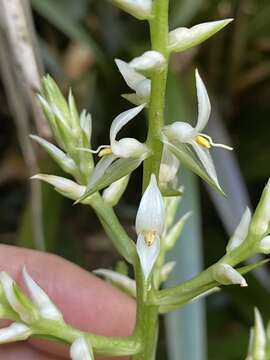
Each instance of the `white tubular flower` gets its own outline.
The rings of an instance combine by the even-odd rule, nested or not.
[[[261,240],[261,241],[259,245],[259,251],[266,255],[270,254],[270,235],[269,235],[265,237]]]
[[[5,272],[1,272],[0,275],[0,281],[3,288],[4,293],[7,300],[12,309],[17,313],[24,322],[29,323],[36,319],[37,315],[35,311],[32,307],[27,304],[28,306],[21,301],[20,300],[20,294],[16,294],[15,291],[15,285],[16,285],[12,278]]]
[[[156,72],[161,72],[166,64],[166,60],[165,58],[160,52],[151,50],[152,51],[147,51],[140,56],[133,59],[133,60],[129,62],[129,66],[130,66],[135,70],[141,73],[149,75]]]
[[[150,182],[142,197],[136,217],[136,231],[138,236],[137,243],[137,250],[140,260],[145,279],[147,281],[160,251],[160,237],[163,231],[165,218],[165,209],[163,200],[154,175],[152,175]]]
[[[197,25],[190,28],[181,27],[171,31],[169,34],[169,51],[181,52],[197,45],[203,42],[212,36],[223,28],[234,19],[227,19],[223,20],[203,23]]]
[[[266,352],[265,354],[266,346],[266,336],[263,321],[260,313],[256,307],[255,310],[255,319],[253,336],[253,340],[252,355],[254,360],[264,360],[265,358]]]
[[[48,296],[31,277],[27,271],[25,267],[23,269],[23,276],[24,282],[28,290],[31,299],[39,311],[40,316],[44,318],[45,319],[59,321],[63,322],[63,318],[62,314],[52,302],[49,298]]]
[[[119,201],[125,190],[128,184],[129,180],[129,176],[126,176],[122,178],[113,183],[107,188],[104,190],[102,196],[105,202],[111,206],[115,206]]]
[[[32,334],[32,330],[27,326],[23,324],[19,323],[12,323],[9,327],[0,329],[0,344],[4,344],[13,342],[22,341],[28,339],[31,335]]]
[[[230,239],[226,248],[226,251],[229,252],[233,251],[236,248],[243,243],[243,241],[247,238],[252,215],[250,209],[247,207],[240,221],[240,222],[231,238]]]
[[[207,91],[197,69],[196,71],[196,83],[198,103],[198,117],[196,126],[192,127],[189,123],[183,122],[177,122],[165,127],[163,131],[168,140],[171,141],[177,140],[182,143],[188,144],[192,147],[211,179],[218,185],[218,181],[216,171],[209,150],[212,147],[220,147],[228,150],[232,150],[232,148],[222,144],[218,144],[213,142],[210,136],[207,135],[201,132],[206,126],[210,116],[211,106]]]
[[[248,286],[246,281],[242,275],[236,270],[231,266],[227,264],[220,263],[213,266],[213,278],[219,283],[223,285],[229,285],[234,284],[239,285],[242,287],[246,287]]]
[[[126,83],[131,89],[135,91],[135,93],[127,94],[123,94],[122,96],[133,104],[138,105],[148,103],[150,97],[151,89],[151,81],[141,74],[136,71],[127,63],[119,59],[116,59],[115,62]]]
[[[175,179],[180,166],[180,162],[168,149],[166,145],[165,145],[163,149],[162,160],[161,160],[159,176],[159,182],[163,184],[167,184],[171,182]]]
[[[87,343],[85,339],[82,337],[80,337],[75,340],[71,346],[70,351],[70,355],[72,360],[94,360],[94,356],[93,353],[92,348],[89,343]]]
[[[138,19],[141,20],[145,20],[150,18],[151,17],[152,9],[152,0],[112,0],[110,1],[121,9]]]
[[[69,198],[72,200],[76,200],[80,198],[84,193],[86,189],[86,187],[78,184],[71,180],[61,177],[53,175],[42,174],[39,174],[32,176],[31,179],[36,180],[40,180],[46,182],[54,187],[56,191]]]

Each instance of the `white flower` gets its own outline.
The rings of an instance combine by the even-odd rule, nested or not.
[[[145,20],[150,18],[151,17],[152,9],[152,0],[111,0],[113,4],[114,4],[123,10],[140,20]]]
[[[151,50],[152,51],[147,51],[140,56],[135,58],[131,61],[129,62],[129,66],[133,68],[134,70],[139,72],[141,73],[145,73],[150,75],[155,72],[159,72],[163,70],[166,63],[166,59],[165,58],[160,52]]]
[[[133,104],[138,105],[148,103],[150,97],[151,89],[151,81],[141,74],[136,71],[127,63],[119,59],[116,59],[115,62],[126,83],[131,89],[135,91],[135,93],[127,94],[123,94],[122,96]]]
[[[59,321],[63,321],[63,318],[61,313],[57,308],[52,302],[48,296],[44,291],[31,277],[27,271],[25,267],[23,269],[23,278],[31,299],[39,311],[40,316],[44,318],[45,319]]]
[[[9,327],[0,329],[0,344],[4,344],[13,342],[20,341],[28,339],[31,334],[32,334],[32,330],[27,326],[23,324],[19,323],[12,323]]]
[[[114,161],[118,158],[144,158],[149,152],[148,147],[144,144],[133,138],[124,138],[116,141],[116,137],[120,130],[141,111],[144,107],[144,105],[141,105],[123,112],[114,119],[111,125],[110,132],[110,145],[102,145],[95,151],[90,150],[86,149],[80,149],[83,150],[93,152],[97,152],[102,159],[98,162],[90,178],[88,186],[89,188],[99,180]]]
[[[265,237],[261,240],[261,241],[259,245],[259,251],[263,253],[264,254],[270,254],[270,235],[269,235]]]
[[[234,233],[230,239],[226,248],[226,251],[229,252],[233,250],[243,243],[243,241],[247,238],[249,230],[249,228],[251,220],[251,214],[252,216],[250,209],[247,207],[241,219],[239,224],[236,229]]]
[[[159,179],[160,183],[165,184],[167,184],[171,182],[175,179],[180,166],[180,162],[179,161],[168,149],[166,145],[164,145],[163,150],[162,158],[160,166]]]
[[[75,340],[71,346],[70,351],[70,355],[72,360],[94,360],[94,357],[92,349],[89,343],[87,342],[86,342],[85,338],[81,337]]]
[[[199,74],[198,70],[196,70],[196,83],[198,103],[198,117],[196,126],[192,127],[189,123],[183,122],[177,122],[165,127],[163,131],[168,140],[173,142],[175,140],[185,144],[189,144],[194,150],[211,179],[218,185],[218,181],[216,171],[209,150],[212,146],[224,148],[228,150],[232,150],[232,148],[222,144],[217,144],[212,141],[211,137],[203,133],[202,132],[209,120],[211,109],[210,101],[204,84]]]
[[[206,40],[219,31],[232,21],[234,19],[226,19],[224,20],[202,23],[194,26],[190,28],[181,27],[173,30],[169,33],[169,51],[174,51],[178,52],[186,50],[201,43]]]
[[[125,190],[128,184],[129,180],[129,176],[126,176],[114,182],[108,187],[104,190],[102,196],[105,202],[111,206],[115,206],[119,201]]]
[[[163,231],[165,218],[165,209],[163,200],[154,175],[152,175],[150,182],[142,197],[136,217],[136,231],[138,236],[137,243],[137,250],[140,260],[145,279],[147,281],[160,251],[160,237]]]
[[[255,321],[253,330],[252,345],[252,356],[254,360],[264,360],[266,355],[265,351],[266,349],[266,335],[262,318],[260,313],[256,307],[255,309]]]
[[[15,283],[11,277],[5,272],[1,272],[0,275],[0,281],[3,288],[4,293],[7,300],[12,309],[17,313],[24,322],[29,323],[30,323],[38,317],[34,308],[34,307],[25,306],[25,305],[20,299],[20,294],[16,293],[14,288],[16,284]]]
[[[213,278],[219,283],[223,285],[229,285],[234,284],[239,285],[242,287],[246,287],[248,286],[246,281],[242,275],[230,265],[222,263],[220,263],[213,266]]]
[[[86,189],[86,187],[78,184],[75,182],[69,179],[58,176],[52,175],[42,174],[39,174],[32,176],[31,179],[44,181],[48,183],[53,186],[54,186],[55,190],[57,191],[63,195],[73,200],[76,200],[80,198],[84,193]]]

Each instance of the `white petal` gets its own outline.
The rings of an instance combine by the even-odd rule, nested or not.
[[[23,324],[19,323],[12,323],[9,327],[0,329],[0,344],[4,344],[12,342],[20,341],[28,339],[32,332],[30,328],[27,326]]]
[[[139,83],[146,79],[146,77],[142,75],[137,72],[127,63],[119,59],[115,59],[116,64],[119,70],[128,86],[136,92]]]
[[[261,241],[259,245],[259,251],[266,255],[270,254],[270,235],[269,235],[265,237],[261,240]]]
[[[154,265],[156,261],[160,251],[160,240],[159,236],[156,236],[154,241],[152,245],[148,246],[145,242],[143,234],[139,234],[137,241],[137,251],[140,261],[144,275],[145,281],[147,281]]]
[[[119,114],[113,121],[111,125],[110,132],[110,140],[111,146],[113,146],[116,140],[116,137],[118,133],[122,128],[124,126],[130,121],[139,113],[141,112],[144,107],[144,105],[140,105],[140,106],[135,107]]]
[[[65,196],[73,200],[76,200],[80,198],[84,193],[86,189],[86,187],[78,184],[71,180],[59,176],[43,174],[38,174],[33,176],[30,178],[39,180],[44,181],[53,186],[58,191]]]
[[[199,44],[206,40],[213,35],[219,31],[229,23],[233,20],[231,19],[227,19],[223,20],[202,23],[194,26],[190,28],[181,27],[170,31],[169,36],[169,49],[172,51],[183,51]]]
[[[92,118],[91,114],[87,113],[87,111],[85,110],[83,110],[80,116],[80,126],[82,130],[83,130],[88,140],[90,141],[92,132]]]
[[[233,250],[243,243],[243,242],[246,238],[248,234],[251,220],[251,214],[252,216],[250,209],[247,207],[240,221],[240,222],[231,238],[230,239],[225,251],[229,252]]]
[[[104,190],[102,196],[105,202],[111,206],[115,206],[118,202],[123,194],[128,184],[129,180],[129,175],[126,176],[114,182],[108,187]]]
[[[197,69],[195,75],[196,79],[197,96],[198,102],[198,120],[195,128],[198,133],[202,131],[205,127],[209,119],[211,111],[211,106],[207,91],[205,86],[201,78]]]
[[[163,131],[167,138],[171,141],[177,140],[183,143],[186,143],[191,141],[196,137],[197,133],[195,129],[188,123],[184,122],[174,122],[173,124],[166,126],[165,126]]]
[[[166,60],[165,58],[160,52],[156,51],[147,51],[140,56],[133,59],[129,64],[134,70],[141,72],[146,72],[159,71],[163,69],[165,64],[166,64]]]
[[[86,341],[83,337],[79,337],[81,338],[77,338],[73,343],[70,349],[70,355],[72,360],[94,360],[94,357],[92,349],[90,345]]]
[[[109,155],[101,158],[94,169],[89,180],[88,187],[89,188],[90,188],[95,185],[100,178],[101,178],[112,163],[116,158],[116,156],[114,155]]]
[[[43,290],[31,277],[27,271],[25,267],[23,269],[23,278],[31,299],[38,309],[41,316],[46,319],[51,320],[59,321],[63,321],[63,318],[61,313],[58,309],[53,303],[48,296]]]
[[[255,310],[255,320],[253,338],[253,349],[252,354],[254,358],[254,359],[263,360],[265,359],[266,337],[263,321],[260,313],[256,307]]]
[[[1,284],[3,288],[5,296],[9,304],[15,312],[19,315],[21,319],[27,323],[29,320],[29,314],[28,312],[20,301],[19,301],[14,292],[14,285],[15,283],[11,277],[5,272],[1,272],[0,274],[0,278]]]
[[[194,141],[192,141],[191,144],[193,148],[204,167],[208,174],[216,184],[220,187],[218,181],[216,172],[212,158],[208,149],[204,148],[203,148]]]
[[[168,183],[174,180],[176,176],[179,169],[180,163],[178,159],[168,150],[167,146],[164,146],[163,151],[161,165],[160,163],[159,181],[162,183]]]
[[[104,269],[98,269],[94,271],[94,274],[104,277],[107,280],[111,282],[122,289],[126,291],[134,297],[136,297],[136,284],[135,280],[131,279],[127,276],[112,270]]]
[[[149,151],[148,147],[144,144],[135,139],[131,138],[123,138],[122,140],[116,141],[112,144],[112,150],[115,155],[122,158],[134,158],[139,157],[149,152]]]
[[[157,234],[161,235],[163,231],[165,218],[165,208],[163,199],[157,184],[156,179],[152,174],[150,182],[142,197],[137,214],[136,219],[136,230],[137,234],[138,234],[144,231],[153,231],[157,232]]]
[[[152,10],[152,0],[112,0],[113,3],[121,9],[125,11],[140,20],[145,20],[149,18],[150,18]]]
[[[219,263],[219,264],[214,265],[213,270],[213,277],[217,282],[221,284],[226,285],[234,284],[239,285],[242,287],[246,287],[248,286],[246,281],[242,275],[230,265],[226,264]]]
[[[138,83],[138,84],[136,88],[136,93],[138,97],[145,100],[144,102],[146,103],[150,100],[149,99],[151,92],[151,82],[149,79],[145,79]]]

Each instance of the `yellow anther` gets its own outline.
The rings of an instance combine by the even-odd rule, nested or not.
[[[198,135],[195,140],[196,140],[196,143],[208,149],[212,146],[211,145],[209,141],[210,140],[208,140],[204,137],[200,135]]]
[[[154,231],[144,231],[143,233],[145,242],[148,247],[152,246],[155,240],[156,232]]]
[[[112,150],[109,146],[109,148],[105,148],[101,150],[98,154],[99,157],[108,156],[106,155],[110,155],[112,154]]]

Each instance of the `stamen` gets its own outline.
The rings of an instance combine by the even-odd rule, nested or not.
[[[211,147],[210,142],[204,137],[200,135],[198,135],[195,140],[197,143],[198,144],[208,149]]]
[[[208,140],[208,141],[210,145],[209,147],[213,146],[214,147],[218,147],[223,148],[227,150],[232,151],[233,149],[234,148],[227,145],[218,143],[214,143],[212,139],[209,135],[201,133],[198,137],[202,137]]]
[[[101,157],[105,156],[110,155],[112,154],[112,150],[111,147],[107,147],[109,148],[103,148],[98,154],[99,157]]]
[[[87,152],[89,153],[96,154],[100,153],[102,149],[108,149],[112,148],[108,145],[103,145],[99,146],[96,150],[88,149],[89,148],[76,147],[76,150],[81,151]]]
[[[143,233],[145,242],[148,247],[152,246],[155,240],[156,232],[154,231],[144,231]]]

